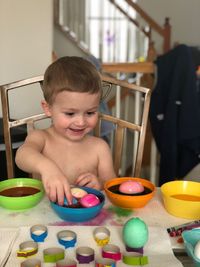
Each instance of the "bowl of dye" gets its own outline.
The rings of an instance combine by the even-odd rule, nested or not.
[[[84,187],[79,187],[88,193],[88,195],[91,194],[95,195],[99,200],[99,202],[97,205],[90,207],[85,207],[80,204],[81,200],[74,201],[72,205],[68,205],[66,198],[63,206],[61,206],[54,202],[50,202],[52,208],[59,217],[65,221],[77,222],[81,222],[88,221],[92,219],[98,215],[103,207],[105,202],[105,197],[103,193],[102,192],[92,188]]]
[[[188,255],[193,261],[195,267],[200,267],[200,256],[199,258],[200,252],[200,229],[193,229],[191,230],[183,231],[182,236],[184,242],[184,246],[186,251]]]
[[[6,180],[0,182],[0,206],[6,209],[18,211],[29,209],[33,207],[39,203],[44,195],[44,191],[42,183],[40,180],[29,178],[14,178]]]
[[[165,183],[161,187],[161,192],[164,205],[164,206],[168,213],[169,213],[177,217],[179,217],[189,219],[200,219],[200,184],[199,182],[187,181],[173,181]]]
[[[114,178],[109,180],[105,182],[104,187],[105,192],[107,196],[111,203],[118,207],[130,209],[137,208],[141,208],[145,206],[152,198],[154,194],[156,189],[153,183],[152,183],[148,180],[142,178],[128,177],[121,177],[119,178]],[[131,193],[128,192],[124,193],[119,190],[122,184],[126,183],[126,184],[132,182],[136,182],[144,187],[144,191],[141,192]]]

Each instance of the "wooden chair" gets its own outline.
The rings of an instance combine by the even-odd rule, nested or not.
[[[157,56],[153,43],[152,42],[147,59],[149,61],[141,62],[124,62],[102,63],[102,71],[107,75],[111,75],[117,77],[122,76],[124,80],[127,80],[132,83],[136,83],[137,85],[149,88],[152,90],[155,86],[157,78],[156,70],[156,66],[153,62]],[[143,167],[146,171],[146,176],[150,177],[150,181],[158,186],[159,160],[159,155],[151,130],[150,122],[148,122],[147,125],[145,142],[143,163]],[[135,106],[135,110],[140,110],[141,100],[139,95],[136,100]],[[135,112],[136,117],[141,114]],[[134,79],[132,78],[129,80],[130,77],[133,77],[134,74]],[[123,94],[121,97],[123,98]]]
[[[109,138],[107,139],[111,146],[113,152],[114,166],[117,175],[119,176],[122,174],[121,170],[122,156],[126,154],[123,143],[129,141],[124,137],[128,133],[132,135],[136,132],[138,133],[138,144],[135,155],[131,155],[131,163],[133,170],[132,175],[136,177],[140,177],[142,162],[146,129],[149,109],[151,91],[149,89],[110,77],[102,75],[103,87],[103,98],[105,102],[109,102],[110,95],[116,95],[116,98],[125,91],[127,96],[134,99],[134,94],[138,92],[143,95],[143,101],[144,101],[142,114],[140,123],[138,124],[123,119],[123,111],[119,114],[107,114],[99,113],[99,122],[94,132],[95,136],[102,136],[101,132],[103,123],[106,121],[110,123],[110,131],[108,134]],[[10,98],[9,93],[14,90],[34,84],[42,85],[43,80],[43,76],[30,78],[0,86],[2,107],[3,127],[6,153],[7,169],[8,178],[15,177],[14,168],[14,159],[12,147],[12,142],[11,129],[22,125],[26,125],[27,133],[31,130],[35,128],[35,123],[46,118],[45,114],[41,113],[36,115],[33,115],[18,119],[11,118],[10,113]],[[128,142],[126,145],[129,149],[133,145]],[[122,107],[123,103],[121,103]]]
[[[22,80],[14,82],[1,86],[0,87],[1,96],[2,110],[3,126],[4,138],[5,146],[7,169],[7,178],[11,178],[15,177],[14,168],[15,165],[13,152],[12,141],[11,129],[15,127],[18,127],[22,125],[26,125],[27,127],[27,132],[34,128],[34,122],[41,120],[45,118],[45,114],[39,114],[19,119],[15,119],[11,118],[10,113],[10,92],[19,89],[23,87],[27,87],[27,89],[31,89],[31,86],[28,85],[37,84],[41,85],[43,80],[43,76],[38,76],[31,78]]]

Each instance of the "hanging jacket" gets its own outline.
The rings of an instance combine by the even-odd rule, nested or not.
[[[179,45],[167,53],[158,57],[155,63],[157,67],[157,78],[156,85],[152,93],[150,108],[150,121],[153,135],[158,149],[160,153],[160,164],[159,185],[172,180],[182,178],[196,165],[200,162],[200,98],[199,87],[196,86],[197,81],[194,62],[190,48],[185,45]]]

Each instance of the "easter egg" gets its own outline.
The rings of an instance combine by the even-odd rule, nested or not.
[[[81,206],[82,205],[84,207],[92,207],[98,205],[100,202],[99,198],[95,195],[93,194],[88,194],[84,196],[80,199]]]
[[[129,194],[133,194],[140,193],[144,191],[144,187],[143,186],[140,182],[134,181],[129,180],[131,181],[126,181],[120,184],[119,189],[120,192],[122,193]]]
[[[122,232],[124,244],[125,243],[128,247],[133,248],[141,248],[145,245],[148,240],[148,228],[145,222],[139,218],[137,217],[135,217],[128,220],[123,227],[123,232]]]
[[[68,202],[68,201],[65,197],[64,201],[64,205],[65,207],[70,206],[70,205]],[[76,202],[78,202],[76,198],[73,197],[72,200],[72,204],[70,204],[73,205],[78,203]]]
[[[77,187],[73,187],[72,189],[71,187],[71,192],[72,196],[78,199],[79,199],[88,194],[87,191],[84,190],[84,189]]]
[[[65,197],[64,202],[64,203],[63,207],[68,208],[74,207],[73,206],[78,204],[78,200],[77,199],[73,197],[72,199],[72,203],[70,205],[67,199]]]
[[[194,254],[200,261],[200,239],[196,244],[194,248]]]

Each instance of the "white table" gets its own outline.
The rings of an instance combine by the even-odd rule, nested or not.
[[[21,212],[9,211],[0,207],[0,228],[14,228],[26,226],[31,226],[37,224],[45,224],[51,226],[70,226],[74,225],[89,226],[121,226],[130,218],[134,217],[138,217],[144,221],[149,227],[160,227],[167,228],[173,226],[182,224],[188,222],[189,220],[176,217],[172,216],[165,210],[161,197],[159,188],[157,188],[155,196],[152,199],[144,208],[136,209],[129,213],[128,215],[122,216],[124,214],[118,212],[117,208],[115,208],[106,198],[106,202],[101,212],[97,217],[92,220],[88,222],[76,224],[74,223],[66,222],[59,218],[51,208],[49,200],[45,196],[42,200],[38,205],[31,209]],[[175,238],[171,238],[172,249],[183,248],[183,245],[178,243]]]
[[[109,208],[112,204],[107,199],[104,207],[100,215],[96,218],[85,224],[88,225],[105,225],[112,224],[111,221],[112,221],[117,225],[123,225],[126,220],[130,217],[138,217],[145,221],[147,225],[152,226],[160,226],[166,228],[184,223],[189,222],[189,220],[181,218],[176,217],[169,214],[164,208],[159,188],[157,188],[155,195],[145,207],[133,210],[133,212],[127,216],[118,216],[116,212],[111,212]],[[51,208],[49,200],[45,196],[39,204],[31,209],[22,212],[10,211],[0,207],[0,227],[15,227],[31,225],[40,223],[52,225],[57,225],[61,224],[65,225],[72,224],[68,222],[65,222],[57,216],[57,215]]]

